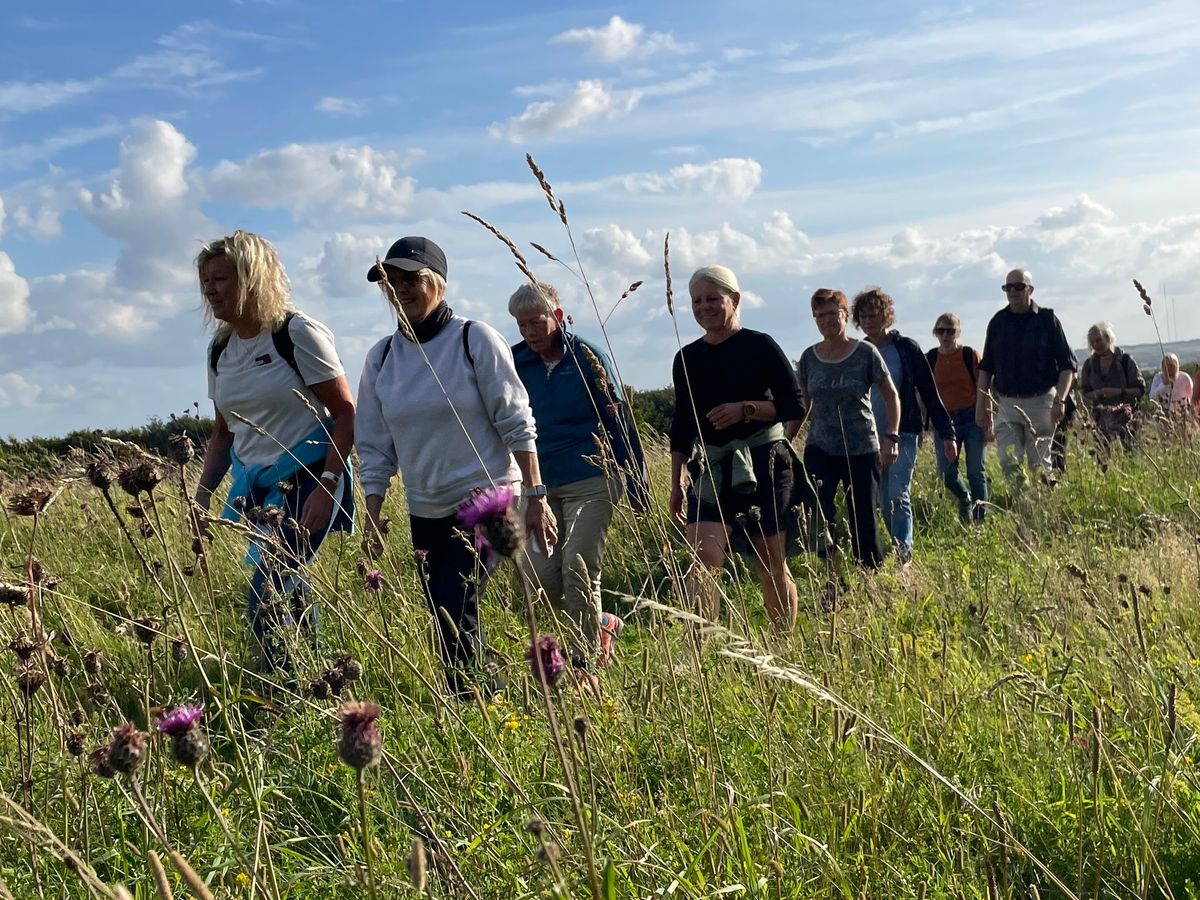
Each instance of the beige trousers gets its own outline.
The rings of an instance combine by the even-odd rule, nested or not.
[[[995,434],[998,457],[1005,476],[1011,480],[1023,480],[1022,468],[1023,458],[1032,470],[1049,474],[1052,466],[1052,443],[1055,427],[1052,417],[1052,407],[1057,392],[1053,388],[1044,394],[1021,398],[998,395],[995,419]]]

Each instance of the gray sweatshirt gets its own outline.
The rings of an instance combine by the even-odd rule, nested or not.
[[[435,519],[451,515],[473,489],[522,480],[511,451],[535,451],[536,430],[528,396],[516,372],[509,346],[496,329],[474,320],[468,336],[474,364],[465,356],[462,335],[467,320],[455,315],[439,333],[423,344],[414,344],[396,332],[375,345],[367,354],[357,396],[356,446],[361,462],[360,478],[366,495],[385,495],[392,475],[401,472],[410,514]]]

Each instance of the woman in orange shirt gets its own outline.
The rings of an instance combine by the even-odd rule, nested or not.
[[[985,434],[975,422],[976,380],[980,358],[975,350],[960,343],[960,319],[948,311],[939,316],[932,331],[940,344],[926,354],[940,396],[953,422],[959,450],[958,459],[966,459],[967,482],[960,476],[958,460],[949,460],[939,441],[934,440],[939,474],[947,488],[958,500],[960,517],[964,523],[983,522],[988,495],[988,484],[984,469]]]

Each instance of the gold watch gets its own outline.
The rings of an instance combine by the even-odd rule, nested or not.
[[[752,420],[757,411],[757,407],[755,403],[751,401],[745,401],[742,405],[742,409],[743,421],[748,423]]]

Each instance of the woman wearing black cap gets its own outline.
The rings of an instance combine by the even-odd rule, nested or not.
[[[399,471],[403,478],[413,542],[424,591],[432,612],[451,692],[468,697],[474,681],[486,692],[498,688],[494,673],[487,670],[477,604],[488,572],[464,534],[457,510],[478,491],[520,483],[527,501],[524,526],[532,539],[549,549],[557,542],[556,524],[545,498],[535,447],[536,433],[528,396],[516,372],[508,342],[491,326],[456,316],[445,302],[447,263],[438,245],[423,237],[404,237],[393,244],[382,263],[368,270],[368,281],[377,282],[386,275],[400,327],[368,352],[360,384],[356,438],[368,516],[367,551],[374,558],[382,553],[382,523],[380,512],[391,477]]]

